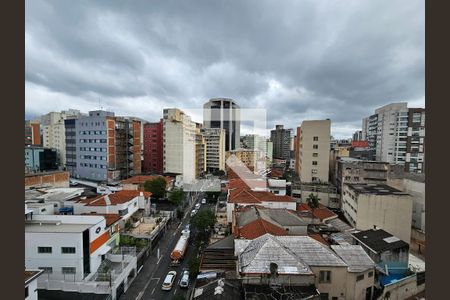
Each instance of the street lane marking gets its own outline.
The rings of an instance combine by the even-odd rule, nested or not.
[[[161,255],[157,263],[157,266],[159,264],[163,256],[164,255]]]
[[[155,291],[156,287],[156,285],[155,287],[152,291],[151,294],[152,296]]]

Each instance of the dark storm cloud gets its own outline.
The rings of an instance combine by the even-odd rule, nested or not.
[[[245,108],[267,108],[268,127],[280,124],[294,128],[306,119],[331,118],[335,136],[346,136],[361,126],[361,118],[372,113],[375,108],[391,102],[405,101],[424,106],[424,4],[422,0],[370,1],[200,1],[43,1],[26,1],[26,115],[36,115],[61,108],[97,109],[99,105],[120,114],[133,115],[150,120],[156,120],[161,116],[163,107],[200,108],[205,101],[213,97],[232,97]]]

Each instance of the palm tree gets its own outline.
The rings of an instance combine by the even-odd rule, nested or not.
[[[314,210],[319,207],[319,200],[318,195],[313,195],[315,194],[311,193],[306,200],[306,204],[310,207],[312,211],[313,218],[314,220]]]

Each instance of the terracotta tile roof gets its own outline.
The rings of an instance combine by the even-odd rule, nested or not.
[[[117,214],[110,214],[92,213],[84,213],[81,215],[89,215],[104,216],[106,220],[106,226],[108,227],[120,220],[122,218]]]
[[[157,175],[136,175],[138,176],[133,176],[127,179],[121,181],[122,184],[140,184],[142,185],[146,182],[144,181],[152,180],[159,177],[163,177],[168,185],[171,183],[172,179],[171,177],[165,176],[165,177]]]
[[[287,195],[283,196],[279,196],[271,193],[272,192],[260,191],[255,191],[243,189],[236,190],[230,190],[230,196],[228,202],[233,203],[255,203],[253,204],[264,202],[264,201],[269,202],[294,202],[293,198]]]
[[[258,219],[238,229],[236,234],[238,238],[239,237],[247,239],[254,239],[259,237],[267,233],[274,235],[287,235],[287,231],[282,228],[262,219]]]
[[[27,282],[37,275],[43,272],[42,270],[24,270],[25,284],[27,284]]]
[[[305,203],[300,203],[302,204],[297,205],[297,211],[302,211],[300,212],[307,211],[313,213],[314,216],[322,221],[328,219],[334,218],[338,216],[337,215],[323,205],[319,203],[319,207],[313,210]]]
[[[330,244],[322,237],[323,236],[317,233],[308,233],[308,236],[316,240],[317,241],[318,241],[327,246],[330,246]]]
[[[101,195],[97,197],[80,200],[81,203],[86,203],[86,206],[99,206],[116,205],[125,203],[130,201],[139,196],[141,192],[136,190],[122,190],[120,191],[106,195]],[[151,192],[142,192],[145,198],[151,197]],[[107,204],[105,198],[109,199],[110,204]]]

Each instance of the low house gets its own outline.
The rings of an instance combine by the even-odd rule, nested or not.
[[[269,208],[282,208],[286,209],[295,210],[296,208],[296,202],[289,196],[278,196],[266,191],[256,191],[245,189],[237,189],[235,190],[229,190],[227,198],[227,219],[230,224],[232,221],[232,213],[237,207],[241,206],[254,205],[258,205],[263,206]]]
[[[309,221],[296,215],[295,211],[291,211],[286,209],[271,209],[260,206],[245,206],[236,210],[233,215],[232,229],[233,235],[237,238],[254,239],[266,233],[269,233],[273,235],[306,235],[309,223]]]
[[[268,187],[270,192],[277,195],[286,195],[286,189],[287,183],[285,179],[269,179],[267,180],[268,184]]]
[[[380,270],[388,275],[391,274],[403,274],[408,270],[409,244],[384,230],[380,229],[372,229],[369,230],[352,233],[354,240],[354,244],[361,245],[366,252],[377,265]]]
[[[201,273],[216,272],[216,273],[233,272],[236,270],[236,258],[234,255],[234,239],[232,235],[228,235],[228,236],[218,241],[207,246],[203,252],[201,258],[199,270]]]
[[[123,190],[112,194],[96,196],[91,198],[85,197],[81,197],[74,205],[74,214],[78,215],[87,213],[88,214],[118,214],[122,220],[120,226],[125,228],[125,223],[137,212],[141,209],[148,213],[150,210],[150,200],[151,192],[143,192],[131,190]]]
[[[42,270],[37,270],[25,269],[25,300],[38,300],[38,296],[37,279],[44,271]]]
[[[347,288],[347,297],[350,299],[372,299],[374,291],[375,279],[375,263],[367,254],[361,246],[357,245],[332,245],[331,248],[348,266],[348,277],[352,277],[352,279],[348,281]]]
[[[313,217],[318,219],[322,222],[327,222],[337,218],[338,216],[333,212],[323,205],[319,203],[319,207],[313,209],[310,207],[305,203],[302,203],[297,205],[297,211],[300,215],[304,215],[304,213],[310,213]]]

